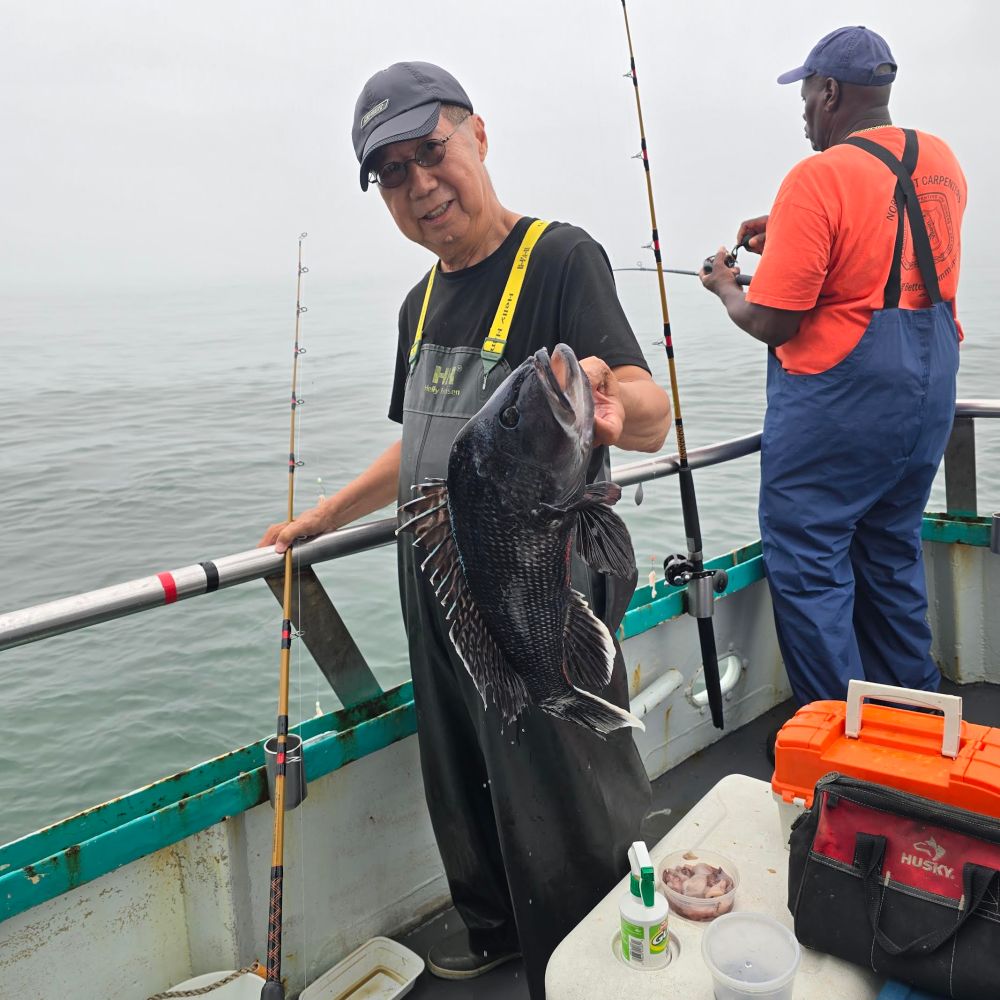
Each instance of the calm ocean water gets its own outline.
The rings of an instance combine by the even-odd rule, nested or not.
[[[294,287],[266,286],[5,295],[0,320],[0,358],[6,378],[0,402],[0,525],[0,611],[7,611],[250,548],[284,508]],[[262,581],[0,653],[0,843],[272,732],[275,717],[280,609]],[[300,510],[345,482],[392,440],[397,430],[385,419],[393,360],[396,309],[405,289],[363,284],[342,288],[314,272],[306,280],[302,375]],[[765,350],[734,329],[694,278],[676,277],[668,283],[688,449],[760,429]],[[391,548],[319,566],[318,572],[384,687],[408,675]],[[713,555],[756,539],[757,459],[752,457],[695,475],[706,548]],[[967,336],[959,382],[960,397],[1000,397],[998,326],[992,305],[998,284],[993,272],[964,271],[960,310]],[[644,504],[634,507],[631,489],[619,506],[632,530],[641,580],[669,553],[685,547],[675,479],[646,484]],[[648,273],[619,275],[621,296],[656,378],[667,384],[655,281]],[[292,721],[338,707],[333,694],[299,642],[293,660]],[[978,427],[980,508],[1000,508],[1000,421],[982,421]],[[930,506],[944,507],[940,480]]]

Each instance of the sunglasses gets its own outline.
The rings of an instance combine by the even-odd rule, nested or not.
[[[414,156],[404,161],[390,161],[369,172],[369,181],[387,189],[400,186],[405,180],[409,164],[414,163],[424,168],[429,168],[440,164],[444,158],[446,150],[446,144],[469,117],[468,113],[447,136],[439,139],[427,139],[417,145]]]

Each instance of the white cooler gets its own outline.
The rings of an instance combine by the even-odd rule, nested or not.
[[[712,978],[701,956],[702,935],[709,924],[694,922],[671,913],[670,925],[672,961],[659,971],[640,971],[626,965],[616,949],[619,926],[619,899],[629,889],[627,876],[561,943],[549,961],[546,973],[546,1000],[591,1000],[595,997],[660,1000],[674,996],[686,1000],[712,1000]],[[650,853],[659,873],[659,862],[671,851],[694,848],[712,849],[730,857],[739,868],[740,882],[733,911],[750,910],[771,915],[790,929],[793,923],[786,906],[788,853],[781,839],[777,807],[769,783],[740,775],[722,778]],[[871,972],[828,956],[804,949],[794,988],[794,1000],[875,1000],[884,981]]]

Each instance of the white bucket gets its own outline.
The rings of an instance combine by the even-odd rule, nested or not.
[[[207,1000],[260,1000],[261,990],[265,983],[264,979],[252,973],[246,973],[238,979],[218,988],[205,996]],[[170,991],[182,991],[206,987],[232,974],[233,970],[225,970],[198,976],[177,985],[170,987]]]

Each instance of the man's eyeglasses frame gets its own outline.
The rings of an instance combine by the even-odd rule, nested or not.
[[[385,189],[393,189],[403,184],[406,178],[409,164],[414,163],[424,168],[428,168],[438,165],[443,161],[446,150],[446,144],[471,116],[471,112],[465,115],[449,134],[441,138],[424,140],[417,145],[413,156],[403,161],[390,161],[382,165],[376,170],[369,170],[369,183],[374,183]]]

